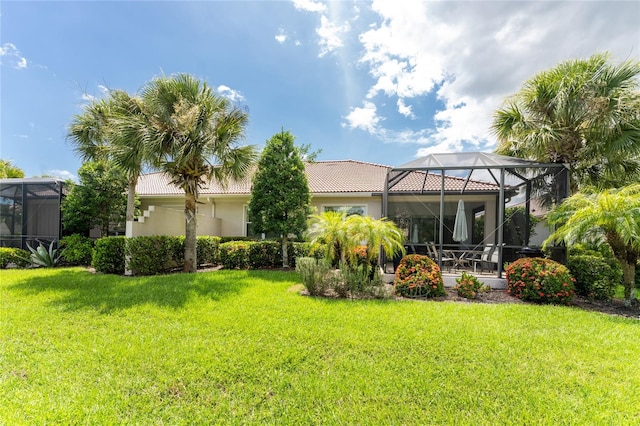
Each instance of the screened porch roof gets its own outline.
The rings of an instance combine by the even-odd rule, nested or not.
[[[530,168],[541,168],[558,167],[558,164],[554,164],[542,163],[530,160],[516,158],[492,153],[480,152],[461,152],[457,153],[447,153],[431,154],[417,159],[394,168],[394,170],[420,170],[443,169],[450,170],[473,169]]]

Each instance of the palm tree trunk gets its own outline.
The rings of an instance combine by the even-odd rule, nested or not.
[[[622,267],[623,272],[624,294],[625,299],[624,303],[626,307],[630,306],[632,301],[634,297],[635,277],[635,269],[636,267],[635,262],[628,262],[626,259],[622,260],[619,259]]]
[[[289,267],[288,258],[288,239],[286,234],[283,234],[282,243],[282,258],[283,268],[287,268]]]
[[[196,195],[187,190],[185,193],[185,219],[186,223],[185,228],[185,240],[184,263],[183,272],[194,272],[197,270],[196,247],[196,234],[197,230],[196,225]]]
[[[125,237],[129,238],[133,237],[133,226],[135,203],[135,190],[137,182],[137,176],[134,178],[130,178],[128,183],[127,204],[126,208]],[[131,255],[127,252],[125,255],[125,275],[132,275],[132,271],[129,265],[130,265]]]

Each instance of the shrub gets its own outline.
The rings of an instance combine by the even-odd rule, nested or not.
[[[471,274],[464,272],[463,271],[461,277],[456,279],[457,285],[452,288],[456,291],[459,296],[469,299],[475,299],[480,292],[485,292],[490,290],[489,286],[484,286],[482,282],[478,280],[478,278]]]
[[[173,268],[181,269],[184,265],[185,237],[183,236],[169,236],[166,242],[167,246],[168,256],[167,264],[165,265],[165,269],[169,270]]]
[[[506,266],[507,289],[508,293],[523,300],[541,303],[558,303],[567,304],[572,300],[574,293],[574,280],[571,276],[567,267],[550,259],[540,258],[522,258]]]
[[[591,299],[606,300],[614,296],[617,285],[622,284],[622,270],[618,262],[614,260],[606,259],[599,255],[575,255],[569,257],[568,263],[568,267],[575,280],[575,289],[576,293]]]
[[[249,267],[248,254],[248,247],[252,242],[231,241],[230,242],[226,242],[219,245],[219,250],[220,262],[224,268],[231,269],[246,269]]]
[[[140,236],[127,239],[127,251],[130,256],[129,267],[134,275],[154,275],[162,273],[171,267],[172,255],[172,245],[170,241],[171,237],[162,235],[156,236]]]
[[[197,259],[198,265],[216,265],[219,261],[219,246],[221,239],[220,237],[212,236],[197,236]]]
[[[75,234],[64,237],[60,241],[60,248],[62,249],[61,254],[64,262],[69,265],[78,265],[87,266],[91,264],[93,253],[93,241],[89,238],[79,234]]]
[[[445,295],[444,286],[440,269],[436,263],[427,256],[414,254],[404,256],[401,260],[396,272],[396,277],[394,281],[394,285],[396,293],[405,297],[433,297]]]
[[[97,272],[112,274],[124,274],[125,266],[125,236],[118,236],[116,237],[106,237],[98,239],[95,243],[92,262],[93,267],[95,268]]]
[[[8,247],[0,247],[0,269],[5,269],[11,263],[15,264],[18,267],[23,268],[28,266],[31,264],[30,255],[28,251],[18,248]]]
[[[301,275],[302,282],[310,295],[315,296],[324,295],[330,284],[330,276],[332,272],[330,264],[324,260],[311,257],[301,257],[297,259],[296,270]]]
[[[378,267],[370,268],[368,262],[355,266],[341,263],[340,268],[339,279],[334,285],[334,291],[341,297],[358,297],[385,298],[390,296],[382,282],[380,273]]]
[[[247,257],[248,267],[251,269],[272,268],[277,267],[282,265],[282,250],[280,242],[273,240],[261,240],[263,241],[247,242]]]

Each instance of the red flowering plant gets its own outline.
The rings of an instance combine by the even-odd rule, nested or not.
[[[567,267],[550,259],[540,258],[522,258],[506,266],[507,289],[508,293],[523,300],[540,303],[569,304],[574,296],[574,280]]]
[[[453,287],[459,296],[469,299],[475,299],[479,293],[488,291],[491,289],[487,286],[484,286],[482,282],[477,279],[474,275],[463,272],[460,278],[456,278],[457,285]]]
[[[440,269],[436,263],[427,256],[413,254],[403,257],[396,271],[394,285],[396,293],[404,297],[433,297],[445,295],[444,286]]]

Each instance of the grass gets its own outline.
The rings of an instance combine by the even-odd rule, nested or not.
[[[0,424],[442,424],[640,424],[640,322],[566,307],[505,304],[497,305],[442,302],[326,300],[302,296],[291,288],[299,282],[296,273],[259,271],[228,271],[135,278],[93,275],[81,269],[0,270],[1,338],[0,357]]]

